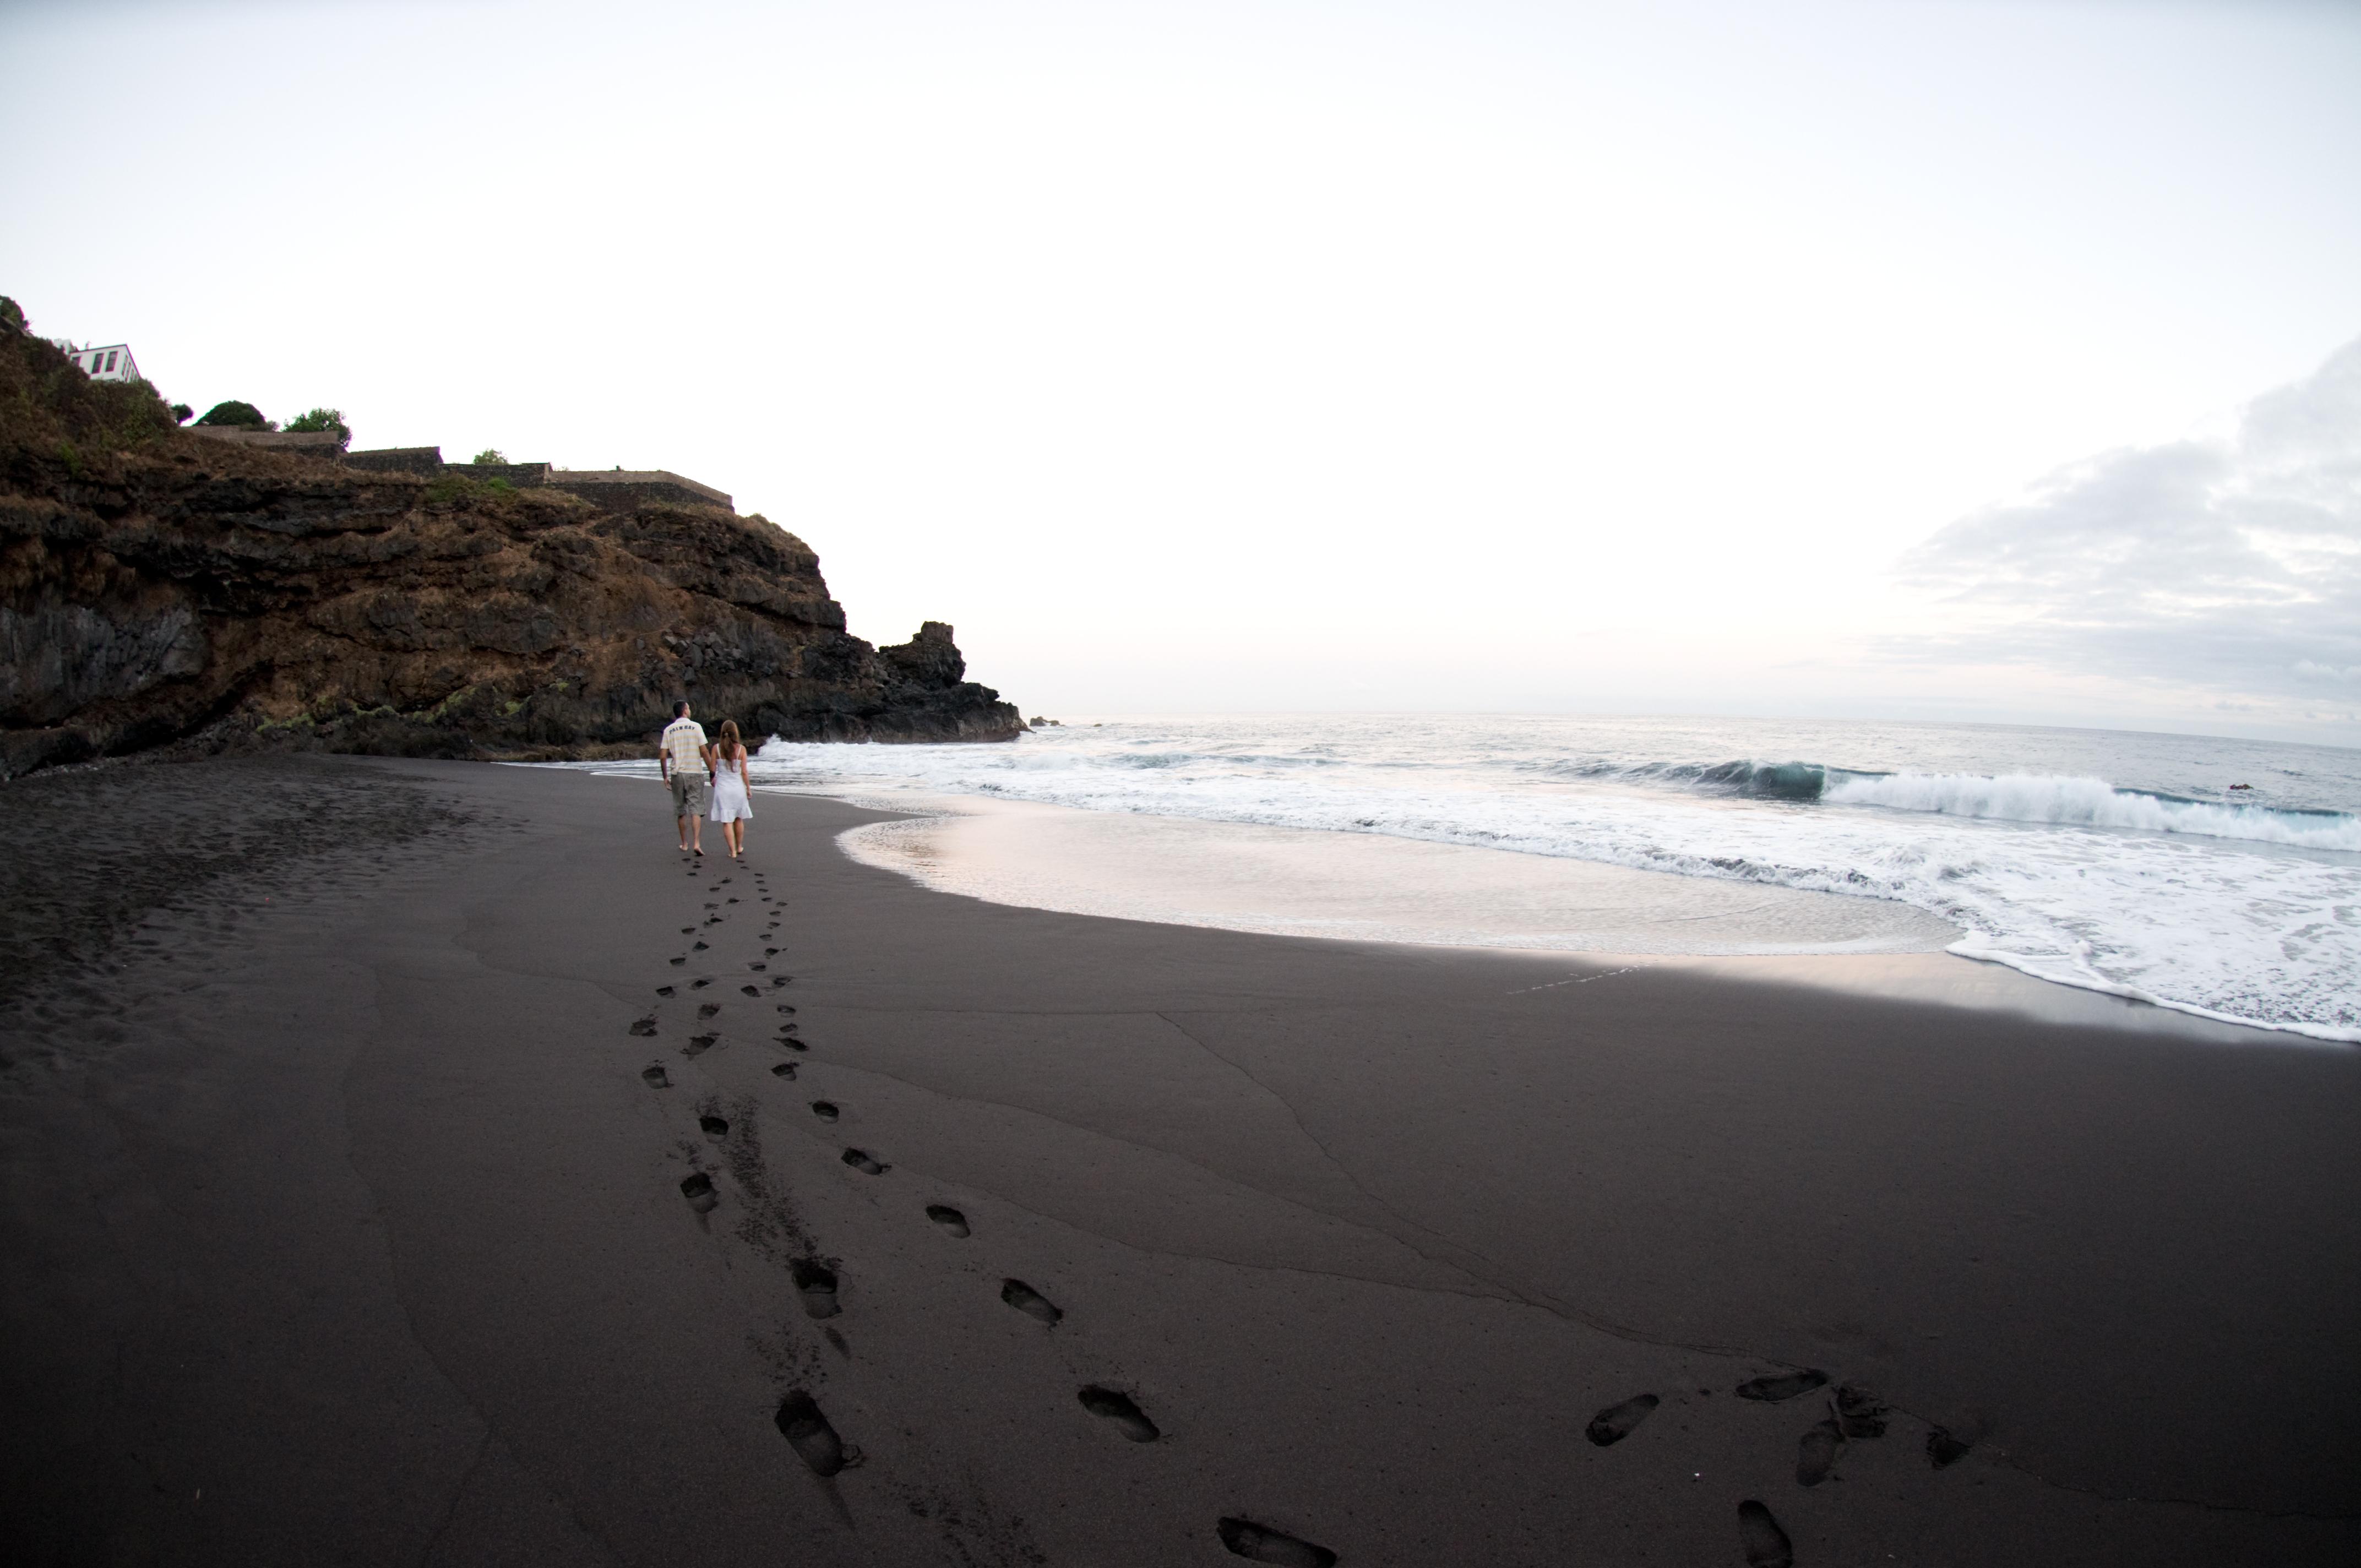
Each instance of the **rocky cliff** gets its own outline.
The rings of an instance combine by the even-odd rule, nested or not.
[[[170,744],[206,751],[278,746],[398,754],[545,760],[642,752],[683,696],[708,725],[734,718],[751,740],[997,740],[1019,732],[1019,714],[989,688],[969,682],[950,627],[928,621],[910,642],[880,649],[850,635],[807,544],[769,521],[710,508],[655,504],[613,513],[564,493],[353,471],[323,460],[205,442],[181,431],[147,386],[91,383],[46,341],[0,328],[0,776],[58,762]]]

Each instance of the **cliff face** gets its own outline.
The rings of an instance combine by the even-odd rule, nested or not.
[[[785,530],[716,509],[653,505],[618,514],[555,490],[515,490],[350,471],[319,460],[204,442],[177,430],[146,388],[90,384],[49,344],[0,330],[0,773],[170,743],[209,751],[284,746],[398,754],[541,759],[642,752],[684,696],[709,727],[729,717],[756,743],[771,732],[799,740],[1005,740],[1022,728],[1016,710],[965,676],[950,627],[929,621],[911,642],[880,650],[849,634],[809,548]]]

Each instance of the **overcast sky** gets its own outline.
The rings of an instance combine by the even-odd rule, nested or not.
[[[666,466],[721,488],[811,543],[859,634],[897,641],[927,617],[955,622],[973,672],[1034,712],[1343,707],[1675,711],[2019,719],[2361,740],[2361,514],[2354,506],[2361,288],[2361,5],[2295,0],[1548,4],[863,4],[794,5],[1,5],[0,281],[47,334],[130,345],[171,398],[344,408],[362,445],[427,444],[578,466]]]

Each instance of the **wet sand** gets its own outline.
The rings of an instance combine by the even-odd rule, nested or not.
[[[160,766],[31,778],[0,789],[9,983],[0,1025],[5,1536],[36,1563],[2335,1563],[2361,1553],[2361,1338],[2350,1331],[2361,1266],[2361,1052],[2229,1028],[2090,1022],[1914,996],[1905,954],[1868,988],[1803,983],[1777,959],[1653,963],[1249,935],[1017,908],[931,892],[843,857],[835,837],[876,816],[827,801],[761,796],[748,868],[682,866],[654,784],[470,764],[318,760]],[[232,839],[228,824],[293,799],[334,826]],[[116,828],[97,833],[76,792],[109,792]]]

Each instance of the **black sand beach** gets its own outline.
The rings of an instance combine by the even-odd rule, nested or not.
[[[2252,1031],[2129,1030],[1562,958],[1301,940],[1057,915],[942,896],[844,859],[833,835],[872,816],[829,802],[759,796],[748,868],[682,866],[654,784],[474,764],[291,758],[43,773],[0,788],[5,1276],[5,1532],[13,1561],[43,1563],[313,1563],[1441,1564],[2332,1564],[2361,1559],[2361,1053]]]

